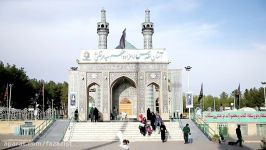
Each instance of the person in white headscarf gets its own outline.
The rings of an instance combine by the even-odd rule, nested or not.
[[[119,146],[123,149],[125,150],[129,150],[129,144],[128,146],[129,142],[129,141],[125,139],[124,140],[124,136],[122,132],[120,131],[118,131],[117,136],[119,138],[120,144]]]

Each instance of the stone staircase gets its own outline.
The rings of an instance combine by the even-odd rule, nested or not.
[[[117,132],[121,130],[123,134],[125,139],[127,139],[131,142],[136,141],[161,141],[161,137],[158,133],[157,131],[153,132],[151,136],[145,135],[147,136],[143,136],[140,132],[138,127],[140,123],[136,122],[96,122],[98,123],[90,122],[72,122],[69,126],[67,131],[64,137],[64,141],[75,142],[101,141],[118,141],[118,137],[116,137]],[[178,122],[165,122],[166,127],[169,133],[169,136],[168,141],[183,141],[183,134]]]

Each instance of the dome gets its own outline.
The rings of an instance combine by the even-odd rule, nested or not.
[[[257,111],[253,108],[248,107],[244,107],[240,109],[237,110],[242,111]]]
[[[138,49],[136,47],[127,41],[125,41],[125,49]],[[120,49],[119,46],[119,45],[114,49]]]

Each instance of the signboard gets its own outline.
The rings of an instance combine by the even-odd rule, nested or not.
[[[76,92],[71,92],[70,95],[70,105],[71,107],[75,107],[76,105]]]
[[[148,50],[146,49],[142,50],[122,49],[102,50],[97,49],[99,50],[82,50],[80,54],[80,57],[79,62],[82,63],[93,63],[97,62],[98,63],[117,62],[163,62],[167,63],[169,62],[166,50],[164,49],[156,49]]]
[[[266,123],[266,112],[264,111],[224,111],[222,112],[204,112],[203,116],[207,123],[208,122],[227,122],[244,123],[255,122]]]
[[[186,94],[186,108],[193,108],[193,94],[190,92],[186,92],[185,96]]]

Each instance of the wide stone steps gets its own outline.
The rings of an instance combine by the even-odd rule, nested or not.
[[[147,136],[143,136],[140,132],[138,127],[140,123],[136,122],[99,122],[95,123],[87,122],[79,122],[77,123],[71,123],[65,135],[64,140],[65,141],[77,142],[96,141],[117,141],[119,137],[115,137],[118,132],[118,131],[122,131],[125,138],[131,141],[159,141],[161,140],[161,136],[157,131],[153,132],[151,136],[145,135]],[[179,126],[178,122],[165,122],[166,127],[169,133],[169,137],[168,140],[171,141],[181,141],[183,140],[183,136],[182,131],[179,127]]]

